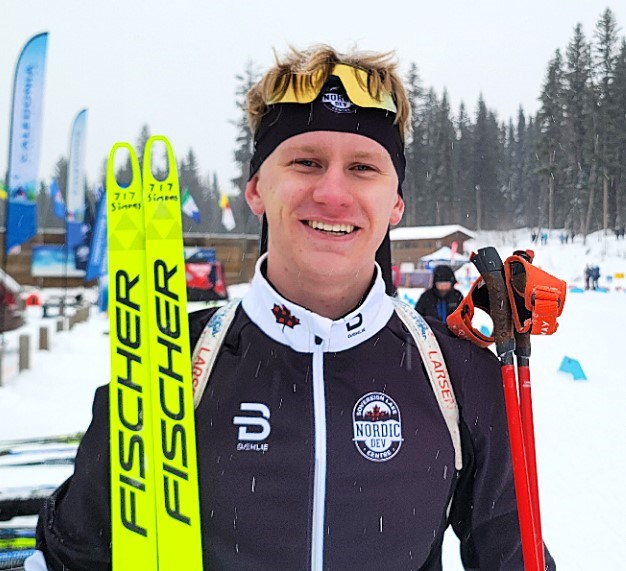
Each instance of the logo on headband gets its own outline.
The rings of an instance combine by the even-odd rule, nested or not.
[[[326,108],[336,113],[356,113],[356,106],[347,98],[345,91],[341,85],[327,85],[324,89],[321,100]]]

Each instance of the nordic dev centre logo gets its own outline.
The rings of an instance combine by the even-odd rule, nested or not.
[[[353,440],[361,455],[370,461],[379,462],[387,461],[395,456],[399,450],[403,439],[399,409],[394,400],[382,393],[374,392],[365,395],[358,400],[353,409]]]
[[[356,112],[356,107],[348,98],[342,86],[336,85],[334,86],[328,86],[323,93],[321,101],[327,109],[336,113],[352,113]]]

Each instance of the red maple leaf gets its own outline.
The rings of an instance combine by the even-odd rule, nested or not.
[[[290,310],[284,305],[280,306],[278,304],[274,304],[272,311],[274,315],[277,322],[282,325],[288,327],[293,328],[300,323],[300,319],[291,314]]]
[[[367,412],[364,416],[367,420],[374,421],[381,421],[386,420],[390,415],[386,412],[381,410],[379,406],[375,405],[371,410]]]

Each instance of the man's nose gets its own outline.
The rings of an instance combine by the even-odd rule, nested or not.
[[[343,207],[351,205],[354,199],[352,184],[350,178],[343,167],[335,166],[328,167],[323,175],[317,180],[313,195],[314,201],[332,206]]]

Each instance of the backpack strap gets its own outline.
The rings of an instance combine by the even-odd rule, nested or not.
[[[449,431],[455,453],[455,469],[462,470],[462,459],[461,438],[459,424],[459,413],[458,406],[442,352],[435,336],[432,330],[420,314],[416,312],[413,308],[396,298],[392,298],[396,313],[407,328],[414,339],[427,372],[431,386]]]
[[[218,309],[211,317],[205,326],[195,346],[192,357],[192,370],[194,401],[194,408],[197,408],[201,400],[220,348],[234,317],[241,300],[236,298]]]

